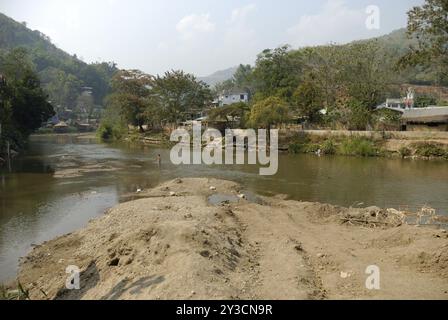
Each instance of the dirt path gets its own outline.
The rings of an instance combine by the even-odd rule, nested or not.
[[[326,205],[283,200],[279,198],[255,198],[243,199],[241,187],[232,182],[209,179],[178,179],[137,195],[131,195],[125,198],[138,198],[115,207],[103,217],[93,221],[84,229],[36,247],[22,262],[18,279],[30,290],[31,299],[448,299],[448,234],[442,230],[407,226],[380,228],[369,228],[342,224],[341,215],[372,213],[361,209],[352,210]],[[81,271],[81,290],[65,290],[66,268],[70,265],[78,266]],[[366,290],[366,267],[377,265],[381,272],[381,290]],[[217,194],[231,200],[218,204],[212,204],[206,199]]]

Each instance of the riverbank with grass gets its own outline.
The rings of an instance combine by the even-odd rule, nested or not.
[[[287,152],[291,154],[318,154],[322,156],[338,155],[345,156],[368,157],[385,157],[411,159],[418,160],[448,160],[448,133],[442,132],[397,132],[359,131],[354,132],[346,131],[323,131],[319,130],[311,131],[298,131],[283,129],[279,130],[279,150],[282,152]],[[128,142],[162,146],[167,147],[172,147],[176,143],[171,141],[168,132],[162,131],[141,133],[136,131],[120,136],[120,140]],[[96,135],[101,139],[103,131]]]
[[[284,131],[279,143],[282,150],[293,154],[306,153],[313,153],[321,155],[337,155],[367,157],[394,157],[410,159],[435,160],[448,160],[448,135],[445,137],[437,132],[432,139],[430,133],[423,133],[410,135],[406,138],[398,133],[397,137],[391,134],[378,132],[365,132],[362,134],[356,133],[332,131],[325,133],[318,131],[303,131],[305,132],[285,133]]]

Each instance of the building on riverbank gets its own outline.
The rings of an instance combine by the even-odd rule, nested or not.
[[[402,126],[402,131],[448,131],[448,107],[442,107],[433,106],[426,108],[416,108],[412,109],[404,110],[401,120]]]
[[[244,103],[248,103],[249,101],[249,94],[246,90],[240,89],[235,89],[231,90],[225,91],[220,94],[215,102],[220,107],[229,105],[242,102]]]
[[[69,129],[69,127],[67,123],[63,121],[60,121],[59,123],[54,126],[54,132],[57,133],[67,133]]]

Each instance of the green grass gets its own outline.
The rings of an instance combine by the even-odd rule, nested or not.
[[[340,145],[338,154],[349,156],[354,156],[371,157],[376,156],[380,153],[374,142],[366,138],[360,137],[351,137],[343,140]]]
[[[29,294],[29,290],[24,289],[20,282],[18,282],[17,285],[17,289],[9,289],[2,285],[0,285],[0,300],[30,300]]]
[[[336,141],[331,138],[329,138],[329,139],[323,142],[321,146],[321,151],[322,149],[323,154],[328,155],[333,155],[337,153],[337,146]]]
[[[420,143],[412,145],[415,149],[415,154],[422,157],[441,157],[448,158],[448,150],[444,148],[440,145],[435,143]]]
[[[304,134],[298,134],[289,144],[289,152],[293,154],[305,153],[309,152],[309,146],[311,143],[311,141],[308,135]]]

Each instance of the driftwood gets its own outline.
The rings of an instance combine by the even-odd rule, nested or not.
[[[340,216],[340,221],[343,223],[348,223],[354,225],[364,225],[369,226],[375,228],[378,226],[395,227],[399,227],[405,223],[405,216],[399,211],[390,209],[386,210],[376,207],[370,207],[368,208],[356,209],[352,208],[347,212]]]
[[[346,218],[341,218],[341,221],[346,222],[356,222],[366,224],[377,224],[392,225],[396,225],[389,222],[379,221],[364,220],[360,219]]]

